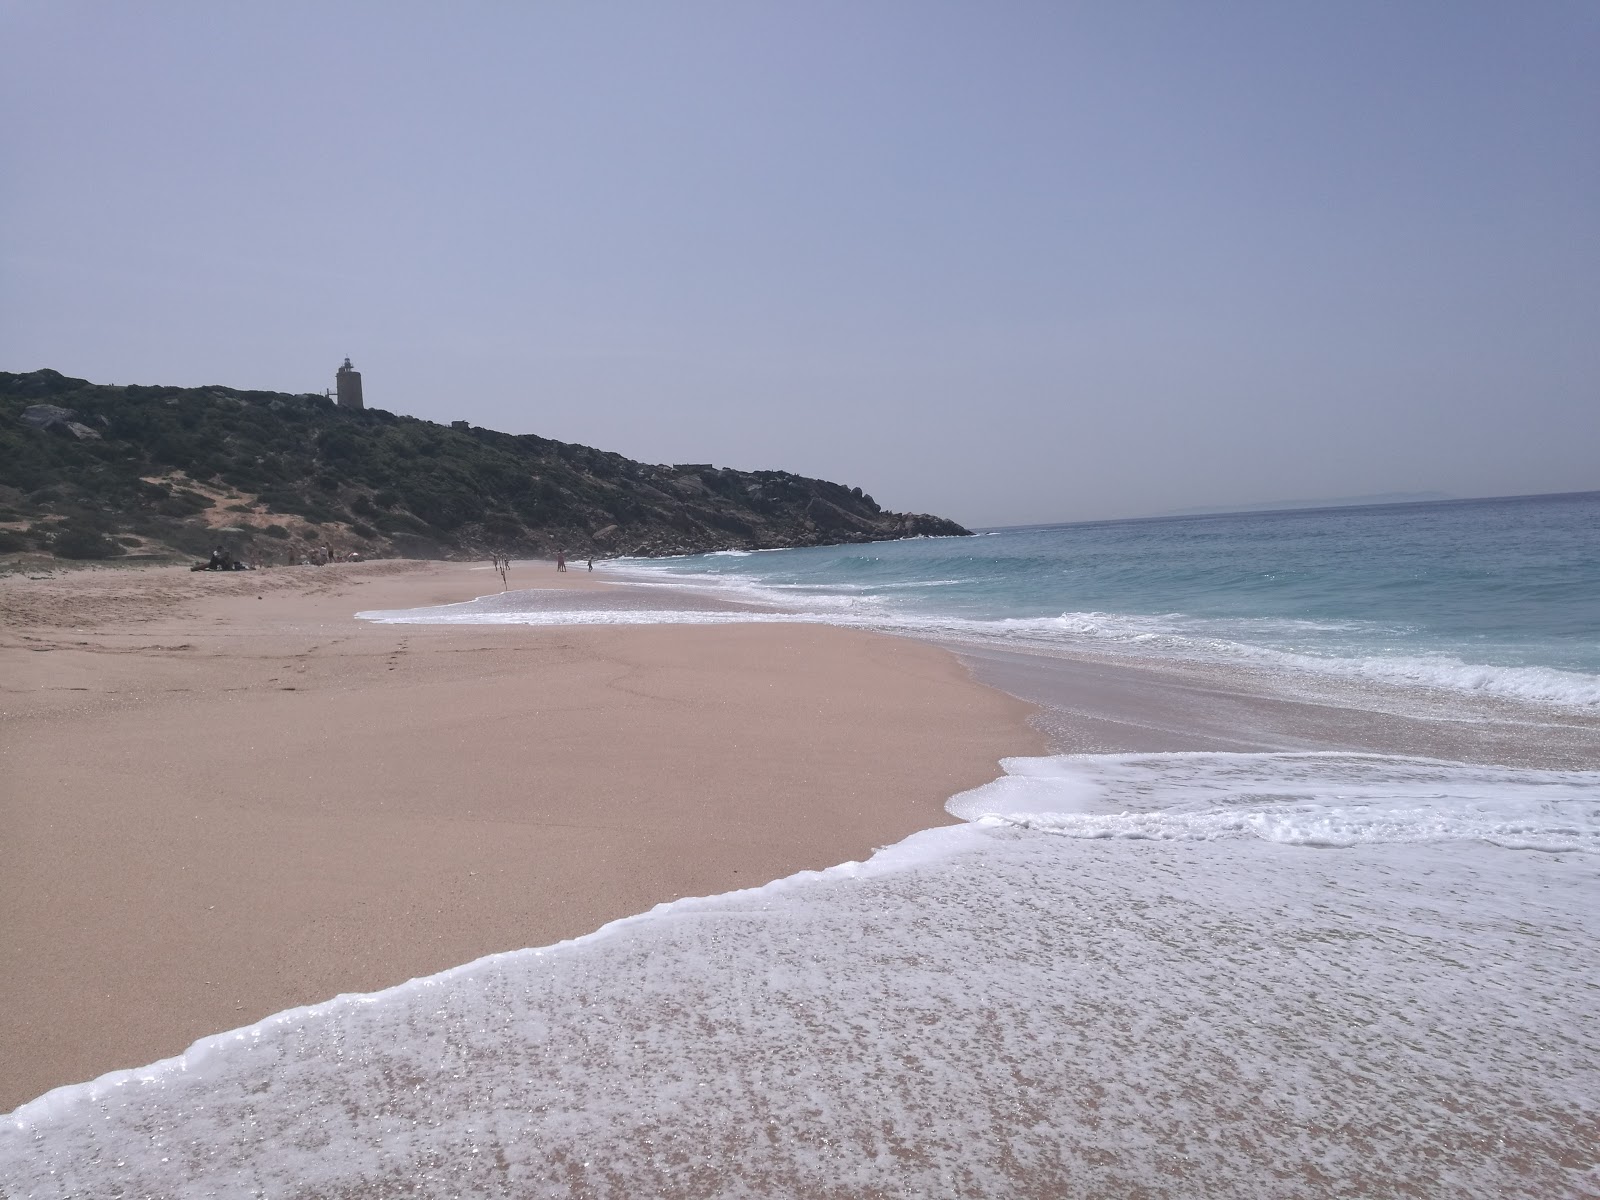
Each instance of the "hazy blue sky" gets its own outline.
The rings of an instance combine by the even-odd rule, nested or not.
[[[941,3],[937,0],[229,4],[0,2],[0,370],[50,368],[100,381],[322,390],[349,353],[374,407],[596,445],[645,460],[789,469],[865,487],[883,503],[989,524],[1134,515],[1199,505],[1421,489],[1471,495],[1600,488],[1600,7],[1579,2]]]

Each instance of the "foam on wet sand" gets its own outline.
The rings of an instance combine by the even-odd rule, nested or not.
[[[1344,851],[1317,851],[1318,817],[1419,777],[1465,796],[1498,783],[1456,769],[1370,757],[1154,755],[1010,763],[1028,790],[990,784],[956,801],[981,823],[926,830],[872,859],[717,897],[679,902],[563,945],[502,955],[372,997],[349,997],[202,1043],[182,1059],[51,1095],[19,1112],[0,1149],[25,1161],[27,1195],[68,1195],[103,1178],[157,1193],[177,1174],[191,1194],[663,1195],[1300,1196],[1423,1194],[1481,1197],[1591,1195],[1600,1047],[1574,1013],[1593,986],[1595,862],[1590,853],[1518,852],[1473,836],[1397,842],[1376,831]],[[1131,794],[1155,813],[1175,780],[1199,773],[1221,809],[1263,784],[1289,790],[1308,842],[1245,826],[1156,840],[1134,827],[1114,835],[1037,823],[1038,808],[1112,807]],[[1575,818],[1594,837],[1594,792],[1545,822],[1558,841]]]

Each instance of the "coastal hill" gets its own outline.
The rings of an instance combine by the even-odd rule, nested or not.
[[[726,549],[801,546],[968,533],[943,517],[886,512],[861,489],[778,471],[740,471],[703,464],[648,465],[590,447],[454,423],[448,426],[374,409],[342,409],[326,398],[219,387],[107,386],[41,370],[23,374],[0,372],[0,555],[49,553],[65,558],[204,556],[219,543],[239,559],[292,561],[321,547],[371,556],[445,557],[466,554],[664,555]]]

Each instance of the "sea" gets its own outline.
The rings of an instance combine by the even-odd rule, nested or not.
[[[977,536],[599,563],[613,595],[521,590],[434,609],[362,613],[381,622],[530,624],[817,622],[930,640],[952,648],[979,678],[1033,702],[1053,753],[998,762],[994,781],[949,799],[954,824],[923,831],[869,858],[723,895],[672,902],[562,944],[500,954],[373,995],[340,997],[201,1041],[181,1057],[49,1093],[0,1120],[0,1195],[291,1197],[1600,1197],[1600,493],[1071,524],[980,531]]]

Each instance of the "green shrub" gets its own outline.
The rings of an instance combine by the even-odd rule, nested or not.
[[[483,533],[493,544],[508,545],[518,541],[526,535],[521,525],[514,521],[500,516],[491,516],[482,522]]]
[[[214,506],[214,501],[196,492],[186,489],[178,489],[156,503],[156,510],[165,516],[184,517]]]
[[[118,556],[125,553],[124,548],[98,531],[88,526],[70,524],[59,528],[50,547],[58,557],[81,560],[102,559]]]
[[[161,533],[161,539],[185,554],[192,555],[198,558],[207,556],[218,543],[218,535],[216,531],[205,527],[178,522],[174,522]]]
[[[379,528],[390,534],[404,533],[419,534],[425,534],[428,530],[425,524],[412,517],[402,514],[383,514],[374,520],[374,524]]]
[[[260,504],[272,511],[281,512],[298,513],[304,510],[306,503],[297,493],[275,489],[262,492],[259,497]]]
[[[288,530],[280,524],[275,523],[267,525],[261,529],[261,532],[267,536],[280,539],[286,539],[291,536]]]

